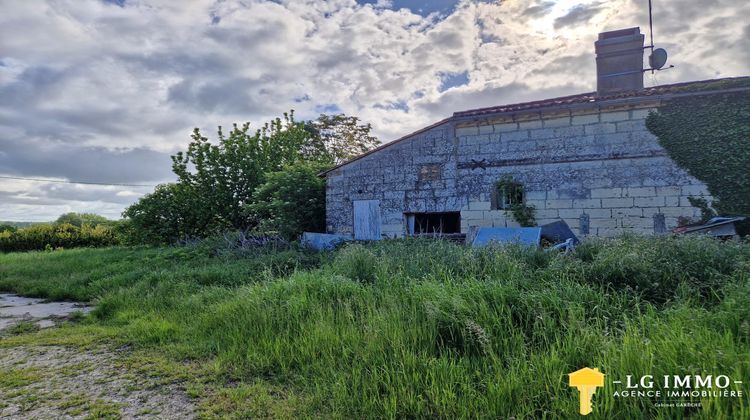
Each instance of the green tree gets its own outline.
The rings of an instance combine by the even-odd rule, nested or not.
[[[111,224],[112,221],[102,216],[91,213],[80,213],[71,212],[60,215],[54,224],[70,224],[79,227],[85,224],[95,227],[100,224]]]
[[[254,203],[247,206],[247,213],[258,222],[258,230],[264,233],[275,232],[288,239],[294,239],[304,231],[321,232],[325,230],[325,180],[317,175],[326,168],[318,164],[300,164],[267,174],[265,182],[255,190]]]
[[[249,226],[253,221],[247,219],[244,206],[252,202],[253,191],[263,182],[266,173],[280,170],[282,167],[302,161],[327,161],[327,155],[321,143],[315,140],[315,133],[310,130],[306,124],[294,121],[293,113],[284,113],[284,119],[278,118],[252,133],[248,123],[241,126],[234,125],[227,137],[219,127],[217,144],[213,144],[196,129],[186,152],[180,152],[172,156],[174,173],[178,176],[178,182],[192,189],[198,205],[209,219],[221,219],[226,225],[241,228]]]
[[[153,192],[144,196],[137,202],[126,209],[123,214],[127,222],[121,229],[128,242],[133,243],[169,243],[189,237],[203,236],[215,231],[219,231],[228,227],[225,221],[220,216],[212,214],[202,207],[204,200],[196,194],[195,190],[191,186],[181,183],[158,185]]]
[[[14,232],[16,231],[16,227],[10,224],[0,224],[0,233],[5,232]]]
[[[174,185],[161,186],[125,211],[123,215],[127,220],[119,230],[128,232],[131,241],[168,242],[187,237],[203,237],[224,229],[235,228],[256,228],[261,222],[266,227],[273,226],[291,236],[300,229],[319,230],[316,224],[301,224],[305,216],[298,220],[281,211],[279,206],[262,208],[254,195],[259,194],[266,198],[273,196],[277,202],[293,202],[308,194],[272,185],[259,189],[272,173],[277,184],[283,170],[291,171],[300,164],[306,177],[313,168],[321,171],[335,163],[365,151],[377,144],[377,140],[370,134],[370,126],[360,123],[356,117],[322,115],[316,121],[298,122],[291,111],[252,132],[249,124],[235,125],[227,134],[219,127],[217,141],[212,142],[195,128],[187,149],[172,156],[172,168],[178,179]],[[319,194],[323,179],[300,179],[302,186],[312,188],[311,196]],[[287,228],[280,225],[282,219],[294,224]],[[301,207],[297,211],[305,215],[306,208]],[[248,210],[251,204],[259,205],[252,211]],[[323,199],[316,211],[325,206]],[[293,172],[292,176],[303,176],[297,172]]]
[[[338,164],[364,153],[376,147],[380,144],[379,140],[371,134],[371,124],[362,124],[360,119],[354,116],[348,116],[344,114],[328,115],[322,114],[318,119],[310,123],[311,128],[315,131],[316,135],[320,140],[328,154],[334,163]]]

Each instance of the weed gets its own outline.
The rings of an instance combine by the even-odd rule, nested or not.
[[[29,321],[20,321],[5,330],[4,333],[11,335],[19,335],[31,333],[35,332],[40,330],[40,327],[35,322]]]

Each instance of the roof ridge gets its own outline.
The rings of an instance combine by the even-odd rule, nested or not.
[[[591,92],[557,97],[546,99],[478,108],[454,112],[453,117],[460,117],[480,115],[492,113],[505,112],[513,110],[517,111],[552,105],[603,101],[611,99],[646,96],[660,93],[665,90],[677,89],[683,87],[701,85],[708,85],[712,83],[750,80],[750,76],[740,76],[736,77],[732,77],[683,82],[653,86],[642,89],[622,92],[606,95],[597,95],[596,92]]]

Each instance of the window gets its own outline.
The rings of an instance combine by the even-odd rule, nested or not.
[[[433,213],[409,213],[405,214],[407,223],[407,230],[410,235],[431,234],[445,234],[460,233],[460,212],[437,212]]]
[[[524,192],[522,188],[509,191],[502,191],[500,206],[501,209],[510,209],[513,205],[520,204],[524,204]]]
[[[437,180],[441,179],[442,171],[442,166],[438,164],[429,164],[420,166],[418,176],[419,181],[428,181]]]
[[[510,209],[515,205],[522,205],[525,201],[524,185],[519,182],[515,181],[510,177],[503,177],[494,187],[492,197],[492,209],[506,210]]]

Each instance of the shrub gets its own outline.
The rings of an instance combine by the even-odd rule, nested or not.
[[[260,232],[276,232],[284,238],[293,239],[299,236],[303,231],[316,232],[325,232],[325,180],[317,175],[326,167],[321,165],[298,165],[285,168],[284,170],[267,174],[265,183],[257,188],[253,197],[253,203],[247,206],[247,211],[256,222]]]
[[[123,231],[129,242],[151,244],[169,244],[188,237],[203,236],[210,232],[217,232],[229,227],[227,222],[211,214],[202,204],[202,199],[190,185],[179,183],[177,184],[165,184],[157,186],[153,192],[144,196],[136,203],[127,208],[123,213],[127,228]]]
[[[364,283],[374,283],[377,279],[377,271],[378,261],[376,256],[371,250],[360,244],[352,244],[343,248],[336,256],[333,262],[333,271],[350,279]]]
[[[0,223],[0,233],[5,232],[12,232],[16,231],[16,227],[10,224],[4,224]]]
[[[186,149],[172,156],[172,170],[177,177],[176,183],[159,187],[126,210],[122,215],[132,222],[130,236],[134,242],[164,244],[195,237],[204,238],[227,229],[245,229],[258,227],[262,232],[275,231],[288,238],[292,238],[304,230],[322,231],[324,227],[324,201],[325,181],[317,177],[322,165],[328,165],[372,148],[379,142],[370,134],[371,127],[367,124],[361,124],[358,118],[343,115],[327,116],[323,115],[315,122],[302,122],[295,120],[293,112],[289,112],[252,131],[249,123],[234,125],[227,134],[219,127],[216,141],[211,141],[196,128]]]
[[[115,230],[112,226],[102,225],[92,226],[85,224],[80,227],[64,223],[62,224],[37,224],[11,232],[11,231],[0,232],[0,252],[12,252],[81,247],[101,247],[117,245],[119,240]]]
[[[712,303],[717,300],[716,293],[745,262],[750,261],[750,254],[747,246],[734,243],[723,243],[712,238],[696,236],[680,237],[669,236],[650,238],[643,238],[624,236],[616,239],[596,241],[583,247],[580,255],[589,263],[577,267],[582,270],[575,276],[581,275],[582,280],[619,290],[628,290],[639,294],[646,300],[658,304],[677,299],[679,286],[684,283],[695,296],[702,301]]]
[[[94,227],[101,224],[111,224],[114,222],[100,215],[89,213],[80,213],[71,212],[60,215],[54,224],[69,224],[80,228],[84,225],[88,225]]]

